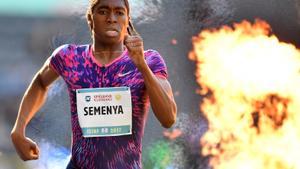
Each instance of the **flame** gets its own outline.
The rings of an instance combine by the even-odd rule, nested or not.
[[[198,84],[201,86],[200,94],[204,96],[203,100],[200,107],[208,121],[209,128],[200,141],[202,148],[202,154],[211,157],[210,164],[214,169],[300,169],[299,151],[300,149],[300,115],[298,112],[300,109],[300,78],[299,74],[300,66],[300,52],[296,47],[291,44],[280,42],[276,36],[272,34],[270,26],[264,21],[260,20],[256,20],[254,24],[245,21],[232,25],[234,27],[224,26],[219,29],[207,30],[202,31],[198,36],[193,38],[194,51],[190,53],[189,57],[196,62],[196,76]]]

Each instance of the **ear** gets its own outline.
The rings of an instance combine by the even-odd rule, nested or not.
[[[132,17],[128,16],[127,27],[127,32],[130,36],[129,28],[130,29],[129,23],[131,22],[131,18]]]
[[[130,16],[127,23],[127,25],[126,29],[127,29],[126,35],[129,36],[131,35],[130,28],[130,21],[131,23]]]
[[[129,22],[131,22],[131,17],[129,15],[128,18],[127,27],[129,27]]]
[[[87,14],[87,22],[89,27],[91,31],[93,30],[93,26],[92,17],[90,14]]]

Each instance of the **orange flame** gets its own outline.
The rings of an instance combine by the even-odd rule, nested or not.
[[[196,77],[198,82],[201,87],[201,93],[204,97],[203,102],[201,104],[201,110],[207,118],[209,123],[209,128],[202,138],[200,142],[202,146],[202,154],[206,156],[211,156],[210,165],[215,169],[300,169],[299,150],[300,152],[300,114],[298,113],[300,109],[300,78],[299,74],[300,66],[300,52],[296,47],[291,44],[280,42],[276,36],[270,33],[270,26],[265,22],[257,19],[253,25],[246,21],[236,24],[232,27],[224,26],[220,29],[206,30],[200,33],[198,37],[193,38],[194,51],[190,53],[189,57],[197,63]]]

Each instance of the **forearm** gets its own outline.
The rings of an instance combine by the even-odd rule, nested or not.
[[[136,31],[131,23],[129,22],[128,32],[130,36],[126,36],[124,43],[128,50],[130,58],[137,67],[142,74],[145,83],[146,89],[150,99],[151,106],[155,115],[162,125],[164,127],[168,128],[172,126],[176,119],[176,113],[177,109],[176,104],[174,100],[171,87],[167,80],[162,80],[157,78],[152,72],[148,66],[145,59],[144,54],[143,40]]]
[[[145,84],[150,100],[151,106],[155,115],[163,126],[167,128],[171,127],[174,122],[175,122],[176,118],[176,113],[177,109],[170,86],[165,86],[170,84],[162,84],[159,79],[155,76],[147,65],[144,65],[139,67],[140,72],[141,72],[144,79]]]
[[[29,122],[44,103],[46,98],[47,91],[47,87],[44,87],[40,79],[40,77],[38,73],[34,78],[33,80],[26,91],[23,97],[19,108],[18,115],[16,120],[15,125],[12,131],[13,132],[20,134],[25,136],[25,131],[26,127]]]

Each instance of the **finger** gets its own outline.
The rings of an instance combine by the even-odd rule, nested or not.
[[[34,142],[32,142],[30,146],[30,152],[31,156],[39,156],[39,149],[36,143]]]
[[[30,158],[31,160],[35,160],[39,158],[39,151],[37,147],[36,148],[32,148],[30,151]]]
[[[129,38],[125,41],[125,45],[130,45],[128,46],[132,45],[143,44],[143,41],[139,39],[133,39]]]
[[[34,149],[34,154],[35,154],[39,155],[40,151],[38,146],[36,145]]]
[[[27,155],[21,152],[18,152],[19,155],[22,160],[24,161],[28,160],[27,156],[25,156]]]
[[[143,42],[142,39],[138,38],[134,38],[130,37],[126,39],[125,38],[125,43],[142,43]]]
[[[28,152],[24,153],[21,157],[22,160],[25,161],[36,159],[36,155],[33,154],[33,150],[30,149]]]
[[[129,42],[125,44],[130,47],[139,46],[143,46],[143,43],[138,41],[136,42]]]
[[[125,41],[126,43],[131,42],[136,42],[143,41],[143,39],[138,35],[134,36],[128,35],[130,36],[125,36]]]
[[[18,150],[17,152],[22,160],[25,161],[30,160],[30,155],[31,157],[30,153],[31,155],[30,150],[30,146],[25,146],[26,148],[22,150]]]
[[[141,50],[141,47],[139,46],[133,46],[129,48],[128,47],[128,51],[131,53],[132,52],[138,52],[138,54]]]
[[[37,154],[31,154],[31,158],[30,156],[31,160],[35,160],[39,159],[39,155]]]
[[[30,145],[26,144],[28,145],[23,146],[23,150],[22,148],[19,149],[18,147],[17,152],[22,160],[25,161],[30,160],[30,155],[31,157],[30,153],[31,155],[31,150]]]

